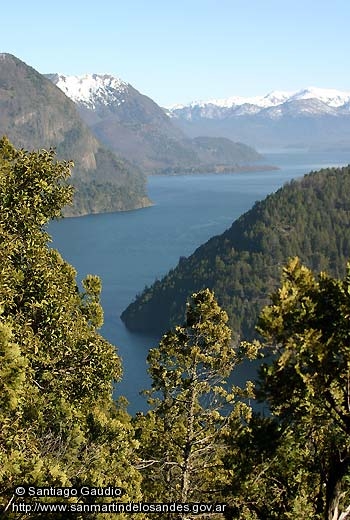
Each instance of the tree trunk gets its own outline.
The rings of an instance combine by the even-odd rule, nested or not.
[[[339,520],[340,516],[339,511],[339,503],[341,498],[342,488],[342,480],[348,469],[350,464],[350,460],[348,455],[345,455],[343,459],[338,452],[333,454],[332,460],[326,487],[326,501],[325,520]]]
[[[194,417],[190,418],[191,422],[188,433],[185,447],[184,452],[183,467],[181,487],[181,502],[183,503],[187,502],[190,487],[191,465],[191,454],[192,444],[193,422],[193,418]]]
[[[181,502],[186,503],[188,499],[189,489],[190,491],[191,469],[191,455],[193,439],[194,415],[195,402],[196,398],[196,394],[195,381],[192,385],[189,406],[187,412],[187,429],[186,442],[183,455],[183,469],[181,487]]]

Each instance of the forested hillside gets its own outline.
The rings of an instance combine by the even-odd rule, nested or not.
[[[113,402],[112,389],[122,375],[121,363],[114,347],[98,333],[104,319],[100,302],[101,282],[97,276],[87,275],[79,290],[74,269],[50,246],[45,227],[50,219],[61,217],[62,207],[71,201],[72,188],[64,184],[70,172],[68,163],[55,161],[54,152],[17,150],[4,138],[0,146],[0,517],[12,520],[74,519],[113,520],[140,519],[179,520],[212,518],[216,520],[347,520],[350,515],[349,317],[350,311],[350,263],[343,281],[323,273],[316,277],[294,257],[283,270],[282,286],[272,296],[272,303],[262,311],[258,324],[263,342],[243,342],[238,349],[233,342],[226,312],[220,308],[212,291],[207,288],[190,295],[185,318],[162,338],[158,346],[150,350],[148,360],[152,386],[147,392],[150,409],[131,418],[125,410],[125,401]],[[257,386],[248,381],[240,387],[228,384],[231,374],[241,362],[258,358],[272,350],[273,358],[263,364]],[[317,195],[331,199],[341,215],[349,211],[324,181],[334,178],[340,191],[347,169],[309,176]],[[251,400],[257,397],[267,404],[271,413],[266,416],[253,415]],[[337,238],[344,216],[332,225]]]
[[[214,290],[220,304],[228,312],[231,326],[236,336],[247,338],[252,337],[258,312],[267,301],[270,293],[278,284],[281,268],[291,256],[298,255],[305,264],[316,271],[325,270],[337,276],[343,275],[347,259],[350,253],[350,167],[327,169],[309,174],[299,181],[293,181],[262,201],[256,203],[252,209],[242,216],[223,234],[215,237],[199,248],[188,258],[182,258],[176,268],[172,270],[161,280],[146,288],[122,314],[122,319],[131,330],[155,333],[163,332],[183,318],[187,298],[194,292],[206,287]]]

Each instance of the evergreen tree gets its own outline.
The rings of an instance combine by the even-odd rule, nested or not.
[[[241,511],[245,508],[246,514],[233,518],[294,518],[328,520],[344,520],[350,517],[350,282],[350,263],[344,280],[340,280],[323,273],[316,277],[294,257],[284,269],[281,287],[272,296],[272,303],[263,310],[258,323],[258,330],[264,339],[263,346],[266,352],[272,352],[272,362],[263,365],[259,393],[269,404],[272,415],[271,419],[266,419],[268,428],[251,430],[251,445],[259,446],[262,434],[269,449],[257,449],[254,465],[248,448],[242,460],[248,470],[243,477],[242,466],[238,468],[234,457],[238,450],[237,444],[231,454],[231,470],[236,463],[236,472],[241,474],[243,485],[233,484],[233,494],[239,489],[241,500],[233,499],[234,504],[241,503]],[[269,442],[265,433],[269,431],[273,443]]]
[[[113,383],[121,377],[121,364],[114,347],[101,337],[96,330],[104,321],[99,299],[101,284],[97,277],[89,275],[83,283],[84,293],[78,290],[74,269],[62,259],[58,252],[48,247],[49,237],[44,228],[50,219],[59,217],[63,206],[71,201],[71,188],[65,184],[70,168],[70,163],[56,162],[52,151],[27,152],[15,149],[5,137],[0,142],[0,426],[0,508],[8,513],[8,518],[46,518],[47,514],[14,512],[11,506],[24,499],[14,496],[15,485],[51,486],[119,486],[125,489],[124,500],[139,499],[139,475],[132,465],[134,445],[132,428],[127,414],[115,406],[112,397]],[[49,516],[55,519],[68,518],[67,513],[55,513]],[[93,514],[96,519],[116,516]],[[80,498],[80,502],[91,502],[91,498]],[[26,497],[27,504],[33,499]]]
[[[237,387],[229,387],[227,380],[235,366],[241,361],[241,355],[234,349],[231,339],[231,332],[227,325],[228,315],[220,309],[211,291],[206,289],[192,295],[187,307],[185,324],[164,335],[158,347],[151,350],[148,358],[150,375],[153,379],[150,402],[153,408],[146,416],[139,416],[136,420],[136,429],[141,444],[140,455],[144,478],[144,492],[147,500],[170,502],[211,502],[220,501],[221,491],[225,477],[220,457],[225,448],[225,432],[232,423],[239,425],[250,417],[251,409],[242,399],[252,396],[252,386],[249,382],[244,390]],[[177,516],[189,516],[183,513]]]
[[[350,332],[350,263],[344,280],[338,280],[322,272],[317,280],[310,270],[302,266],[297,259],[293,259],[285,269],[282,287],[272,296],[272,304],[264,310],[261,316],[258,329],[268,343],[276,345],[280,355],[271,366],[265,368],[263,375],[263,390],[273,412],[284,420],[293,421],[313,446],[313,457],[319,460],[319,495],[316,502],[327,520],[338,520],[345,506],[350,512],[349,480],[350,476]]]

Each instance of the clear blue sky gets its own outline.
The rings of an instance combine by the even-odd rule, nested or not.
[[[81,74],[89,72],[107,72],[119,76],[163,106],[195,100],[242,95],[264,94],[274,90],[293,90],[308,86],[350,90],[350,39],[349,34],[350,4],[348,0],[212,0],[89,0],[29,1],[20,0],[16,2],[2,2],[0,24],[1,52],[12,53],[42,73],[59,72],[70,74]]]

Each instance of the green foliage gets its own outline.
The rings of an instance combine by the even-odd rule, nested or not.
[[[146,416],[140,415],[135,420],[136,433],[140,441],[140,464],[144,478],[144,495],[147,500],[176,502],[218,501],[226,477],[220,457],[225,452],[225,435],[233,425],[237,427],[250,418],[251,407],[242,400],[253,396],[252,385],[248,382],[246,388],[228,387],[227,378],[241,359],[241,355],[232,345],[231,332],[227,325],[227,314],[219,308],[212,292],[207,289],[192,295],[188,304],[185,323],[164,335],[158,347],[151,350],[148,359],[150,367],[149,372],[153,380],[150,401],[153,409]]]
[[[235,516],[239,518],[254,518],[253,513],[259,518],[295,518],[337,520],[346,518],[350,500],[349,484],[350,472],[350,410],[349,406],[350,338],[350,264],[344,280],[334,278],[322,272],[318,278],[295,257],[283,270],[282,286],[272,295],[272,303],[263,310],[259,319],[258,330],[264,339],[263,346],[268,357],[270,350],[273,358],[261,368],[259,396],[268,402],[272,415],[269,419],[257,420],[254,429],[250,423],[251,430],[242,437],[248,446],[237,465],[237,453],[241,453],[242,443],[232,442],[231,460],[226,460],[227,467],[233,467],[236,473],[231,481],[235,497],[232,502],[238,507],[243,504],[247,515]]]
[[[236,519],[247,520],[257,519],[262,520],[283,520],[299,518],[303,520],[319,519],[320,502],[319,497],[319,479],[317,473],[321,468],[312,440],[308,436],[308,432],[295,426],[287,426],[275,418],[254,415],[246,428],[242,428],[239,432],[235,429],[227,440],[229,446],[223,458],[224,466],[228,474],[227,480],[229,484],[223,493],[224,497],[228,504],[227,517]]]
[[[329,518],[333,518],[341,504],[348,504],[350,493],[344,481],[350,474],[350,388],[349,384],[350,364],[349,324],[350,308],[350,264],[344,280],[338,280],[322,272],[317,280],[308,268],[302,266],[298,260],[294,258],[284,270],[282,287],[272,296],[272,304],[263,311],[259,323],[259,330],[269,344],[277,345],[280,351],[280,357],[269,367],[263,367],[263,391],[274,413],[286,420],[292,419],[308,436],[314,444],[313,457],[319,460],[319,493],[318,502],[322,502],[324,508]],[[288,385],[281,383],[288,380]]]
[[[65,216],[72,216],[97,213],[131,210],[137,207],[146,207],[150,204],[149,200],[146,196],[142,196],[142,191],[140,187],[136,186],[131,182],[127,186],[119,185],[113,182],[99,182],[94,180],[90,182],[81,182],[78,180],[74,180],[74,203],[72,207],[69,206],[65,208]]]
[[[158,347],[151,350],[148,358],[153,384],[149,392],[150,412],[136,416],[132,423],[122,404],[113,403],[112,385],[121,378],[121,364],[114,347],[96,332],[104,321],[100,303],[101,281],[89,274],[78,291],[75,270],[47,245],[50,238],[44,229],[51,218],[58,218],[73,194],[66,182],[71,164],[56,161],[52,151],[27,152],[15,149],[5,138],[0,141],[0,505],[10,519],[41,519],[46,515],[11,512],[10,505],[18,500],[13,493],[15,485],[58,486],[117,486],[125,489],[124,502],[141,500],[141,485],[145,502],[228,502],[226,517],[247,520],[345,520],[350,509],[350,326],[350,264],[342,280],[321,272],[317,277],[295,257],[283,270],[282,284],[260,315],[257,329],[263,341],[245,342],[235,348],[226,312],[220,308],[210,288],[195,292],[189,300],[184,324],[165,334]],[[318,265],[324,264],[341,273],[340,260],[348,250],[348,168],[314,175],[279,192],[237,221],[222,239],[215,238],[206,246],[215,253],[212,260],[202,258],[203,277],[194,271],[194,283],[201,283],[213,264],[217,273],[236,268],[242,277],[235,280],[252,322],[255,310],[246,303],[256,295],[247,280],[253,279],[259,290],[271,286],[248,261],[255,257],[259,269],[265,267],[273,286],[274,274],[266,268],[264,253],[268,244],[279,262],[283,257],[281,243],[302,247]],[[252,415],[249,400],[254,397],[253,385],[248,381],[244,389],[227,384],[230,374],[244,358],[255,359],[262,349],[268,362],[261,367],[257,396],[270,407],[268,416]],[[305,236],[303,207],[316,208]],[[288,202],[300,200],[297,213],[291,215]],[[227,295],[235,306],[238,300],[227,282]],[[317,209],[319,200],[328,208],[327,216]],[[91,518],[110,519],[112,515],[93,513]],[[68,514],[54,513],[52,519],[65,520]],[[274,234],[277,213],[280,217],[278,233]],[[176,282],[173,287],[162,289],[170,298]],[[287,208],[291,229],[286,229]],[[316,236],[320,240],[315,253]],[[188,268],[184,258],[180,265]],[[301,234],[296,238],[294,228]]]
[[[75,270],[62,259],[58,252],[48,247],[49,236],[44,229],[49,220],[61,215],[61,208],[71,200],[71,188],[64,183],[69,174],[69,163],[55,162],[53,152],[42,151],[30,153],[15,149],[5,138],[0,143],[0,387],[0,508],[4,508],[12,499],[15,484],[67,486],[92,485],[96,486],[111,485],[125,488],[125,501],[140,498],[138,473],[133,469],[133,431],[127,414],[115,406],[112,397],[113,382],[121,378],[121,364],[114,347],[101,337],[95,329],[102,325],[103,315],[99,300],[101,284],[97,277],[89,275],[83,282],[84,292],[80,295],[75,279]],[[15,512],[9,518],[20,518]],[[58,513],[51,518],[62,518]],[[29,518],[40,518],[39,513]]]
[[[297,255],[307,266],[316,271],[327,270],[332,276],[343,276],[347,259],[350,255],[350,167],[329,169],[307,175],[300,181],[293,181],[254,206],[251,210],[234,222],[230,228],[221,235],[213,238],[199,248],[188,258],[184,259],[161,280],[146,288],[122,314],[122,319],[131,330],[159,333],[180,322],[184,312],[186,300],[192,293],[207,287],[215,291],[219,303],[228,313],[230,326],[239,338],[252,338],[259,311],[268,303],[270,293],[277,288],[281,269],[290,257]]]

